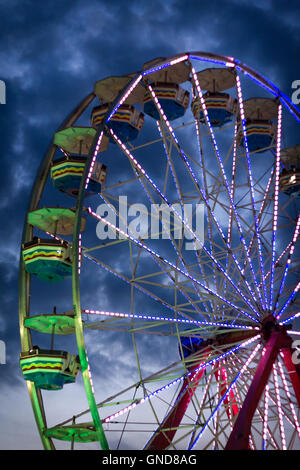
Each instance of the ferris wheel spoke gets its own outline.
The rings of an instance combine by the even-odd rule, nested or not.
[[[291,294],[288,299],[287,299],[285,303],[281,308],[278,314],[276,315],[276,319],[278,320],[290,304],[292,302],[300,288],[300,280],[293,290]]]
[[[125,155],[129,157],[131,163],[133,163],[135,168],[143,175],[151,186],[155,191],[168,206],[174,213],[179,220],[181,224],[183,223],[185,227],[186,225],[185,221],[182,218],[168,201],[151,179],[131,154],[127,148],[111,130],[112,135],[123,151],[124,151]],[[179,251],[176,247],[176,245],[170,234],[169,234],[172,244],[176,251],[180,256],[181,260],[183,263],[185,268],[187,268],[186,264],[183,259]],[[198,239],[197,235],[188,227],[190,232]],[[149,192],[147,197],[150,197]],[[141,183],[142,181],[141,177],[140,179]],[[196,286],[195,282],[193,286]],[[199,289],[196,287],[197,291]],[[196,241],[199,242],[199,239]],[[189,299],[192,303],[191,299]],[[144,187],[145,190],[145,184]]]
[[[85,257],[99,266],[117,277],[131,286],[132,284],[135,289],[136,289],[142,292],[153,299],[157,301],[169,309],[173,312],[175,312],[175,308],[168,302],[139,284],[136,281],[132,280],[123,274],[120,273],[116,271],[112,268],[103,262],[87,254],[84,254]]]
[[[154,203],[154,201],[144,183],[143,178],[140,178],[140,182],[142,185],[149,199],[155,208],[157,215],[162,224],[163,230],[165,230],[168,235],[172,245],[177,255],[177,259],[181,262],[182,266],[186,269],[189,274],[191,273],[189,265],[186,262],[182,254],[181,247],[183,243],[183,239],[181,237],[178,244],[176,244],[175,240],[170,231],[165,225],[163,218],[161,213]],[[205,309],[208,314],[212,314],[213,310],[211,302],[210,301],[211,310],[207,309],[206,302],[203,303]],[[187,294],[183,294],[182,290],[179,291],[190,301],[191,305],[195,306],[194,302]],[[196,293],[200,295],[199,289],[197,285],[193,283],[193,286]],[[200,270],[202,269],[202,265],[200,262]],[[176,288],[179,286],[176,282]],[[151,211],[151,217],[153,214]],[[204,278],[206,283],[207,283],[206,279]]]
[[[219,368],[218,367],[218,363],[216,363],[212,368],[212,370],[207,379],[207,375],[206,378],[206,385],[203,391],[202,397],[199,406],[196,419],[195,422],[192,433],[191,434],[188,448],[189,447],[191,446],[194,440],[196,434],[197,428],[199,425],[202,419],[204,409],[207,396],[210,402],[209,391],[214,374],[215,367]],[[206,373],[206,370],[203,372]]]
[[[283,411],[281,405],[281,401],[279,389],[277,368],[275,364],[273,364],[273,373],[275,386],[276,398],[276,403],[278,412],[280,431],[281,440],[282,444],[282,448],[283,450],[287,450],[286,439],[283,420]]]
[[[203,322],[173,318],[168,319],[164,317],[118,313],[114,312],[104,312],[93,310],[83,310],[83,314],[87,314],[88,317],[99,316],[110,317],[112,320],[106,320],[96,321],[92,319],[89,323],[84,323],[84,329],[89,330],[97,330],[118,331],[126,333],[136,333],[163,336],[174,336],[195,337],[198,335],[206,336],[214,332],[216,336],[236,331],[237,329],[241,331],[254,331],[253,327],[248,326],[234,325],[216,322]],[[178,329],[183,323],[185,327],[189,324],[195,327],[190,329]],[[136,322],[128,324],[129,319]],[[175,332],[173,326],[177,327]],[[140,321],[143,319],[149,321]],[[156,331],[152,331],[153,327]]]
[[[285,373],[281,363],[278,360],[278,365],[281,378],[287,398],[288,398],[288,402],[290,409],[292,417],[293,415],[294,424],[298,434],[298,435],[300,439],[300,425],[299,420],[296,413],[294,405],[292,401],[292,397],[289,389]]]
[[[96,442],[103,448],[111,448],[216,449],[288,450],[300,447],[300,366],[296,363],[299,310],[299,264],[298,245],[300,217],[296,217],[299,193],[299,145],[282,148],[280,143],[294,139],[294,129],[287,119],[300,121],[300,113],[272,83],[232,57],[198,52],[179,54],[167,59],[158,58],[143,65],[141,72],[97,80],[93,91],[66,120],[56,133],[38,173],[24,226],[20,276],[20,331],[22,347],[20,363],[28,388],[38,428],[44,448],[62,447],[67,440],[71,447]],[[86,409],[69,399],[67,420],[53,426],[53,394],[76,379],[77,371],[82,378],[75,387],[87,396]],[[63,284],[43,289],[46,294],[40,297],[40,281],[63,281],[72,277],[72,308],[58,314],[54,306],[69,301]],[[63,369],[55,371],[43,366],[42,359],[47,352],[49,358],[60,357]],[[96,334],[100,341],[89,361],[87,346]],[[75,353],[54,350],[55,343],[75,345]],[[271,93],[271,98],[255,98],[251,93],[256,87]],[[105,368],[93,367],[98,350],[106,364]],[[100,386],[101,399],[97,401],[94,386]],[[38,364],[42,369],[29,371],[28,364]],[[91,368],[100,375],[99,381],[91,377]],[[66,389],[57,398],[68,401]],[[250,99],[244,97],[250,80]],[[83,125],[90,109],[90,123]],[[101,292],[95,291],[95,285],[101,282]],[[72,197],[77,208],[70,209]],[[51,350],[41,349],[51,342]],[[57,390],[49,395],[41,390]]]

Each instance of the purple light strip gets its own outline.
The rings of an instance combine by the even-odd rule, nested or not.
[[[208,390],[211,384],[212,379],[214,374],[214,371],[212,370],[208,379],[202,396],[201,401],[199,404],[199,410],[197,413],[197,417],[195,422],[195,426],[196,426],[200,416],[200,412],[202,411],[202,408],[207,396]],[[196,431],[195,428],[191,436],[189,444],[189,448],[191,446],[193,442],[193,438],[195,434]],[[218,383],[218,387],[219,389],[219,385]]]
[[[69,157],[69,156],[64,150],[62,147],[59,147],[60,151],[67,157]]]
[[[159,121],[156,121],[157,127],[162,140],[165,153],[168,162],[170,167],[176,189],[177,194],[181,205],[182,211],[184,211],[184,204],[182,200],[182,197],[178,181],[170,158],[169,157],[167,149],[165,144],[161,127]],[[193,250],[196,251],[196,256],[199,264],[200,272],[204,279],[205,279],[204,272],[203,274],[202,264],[198,254],[198,250]],[[211,312],[213,312],[213,305],[211,301],[209,299],[209,303],[211,307]],[[207,302],[203,303],[205,309],[208,313],[208,307],[207,309],[206,303]],[[174,248],[178,251],[175,247]]]
[[[230,195],[233,202],[234,199],[235,177],[236,169],[237,146],[237,140],[236,142],[237,136],[237,123],[235,123],[234,137],[233,150],[232,174],[232,180],[231,184]],[[231,205],[230,207],[229,219],[228,226],[227,243],[230,247],[231,245],[231,241],[232,221],[232,213],[233,209]],[[228,263],[228,259],[227,257],[227,261]]]
[[[252,174],[251,165],[251,161],[249,151],[247,135],[245,114],[244,111],[242,92],[240,78],[236,75],[236,83],[239,105],[241,120],[243,131],[244,143],[246,154],[249,181],[253,216],[255,225],[256,237],[258,246],[260,265],[264,297],[263,301],[259,291],[259,295],[262,303],[266,309],[267,296],[266,285],[264,281],[264,267],[263,262],[261,242],[258,220],[256,216],[256,210],[254,190]]]
[[[276,447],[276,445],[272,435],[270,431],[266,428],[265,431],[267,434],[268,431],[269,436],[275,447]],[[257,411],[257,412],[262,422],[263,422],[262,414],[258,408]],[[254,445],[252,440],[252,444],[250,440],[251,436],[251,435],[249,436],[250,446],[251,444],[253,449],[254,449]],[[238,367],[238,365],[233,359],[232,362],[235,366],[237,369]],[[267,383],[265,390],[269,391],[269,386]],[[263,356],[265,352],[265,348],[263,348],[262,354]],[[264,417],[267,417],[267,412],[265,413],[264,411]],[[241,398],[239,402],[241,406],[242,404]],[[240,359],[238,358],[237,358],[239,363],[241,363]],[[264,443],[263,446],[263,450],[265,450],[264,447]],[[268,393],[267,391],[268,399],[269,397]],[[266,437],[266,433],[265,435]],[[267,426],[267,423],[266,424]]]
[[[271,279],[270,282],[270,299],[269,308],[271,312],[273,308],[274,282],[275,265],[276,245],[276,237],[278,221],[278,214],[279,192],[280,163],[281,145],[281,139],[282,117],[282,105],[279,105],[278,110],[277,133],[276,153],[275,174],[275,184],[274,197],[273,220],[273,228],[272,251]]]

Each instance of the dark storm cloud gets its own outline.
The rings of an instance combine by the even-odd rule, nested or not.
[[[0,79],[5,80],[7,88],[7,104],[0,107],[1,157],[0,184],[0,211],[2,236],[0,306],[0,338],[7,343],[7,365],[0,365],[1,386],[7,395],[9,386],[15,385],[17,391],[13,397],[15,402],[27,394],[18,368],[19,339],[18,330],[18,261],[22,228],[30,193],[38,165],[50,142],[53,134],[65,117],[92,88],[95,80],[111,75],[120,75],[140,70],[144,62],[159,56],[166,56],[187,50],[215,52],[236,57],[270,78],[289,96],[292,81],[300,78],[299,53],[300,42],[299,5],[297,1],[262,1],[258,2],[231,0],[216,1],[162,0],[143,2],[137,0],[129,1],[46,1],[41,5],[34,1],[0,1],[1,30]],[[12,447],[13,427],[10,434],[1,437],[0,448]],[[29,439],[19,434],[15,447],[29,447]],[[115,283],[111,282],[102,288],[108,296],[113,296]],[[40,444],[35,430],[31,432],[37,448]],[[15,416],[14,429],[18,427],[20,420]],[[118,301],[121,305],[124,288]],[[5,413],[2,423],[10,417]],[[29,408],[27,397],[25,405]]]

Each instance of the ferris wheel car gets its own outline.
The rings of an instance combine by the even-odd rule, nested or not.
[[[20,365],[24,379],[33,382],[37,388],[45,390],[61,390],[65,384],[74,383],[80,368],[79,357],[65,351],[55,350],[46,350],[35,347],[29,351],[22,352],[20,356]]]
[[[54,187],[60,191],[68,194],[73,197],[77,197],[84,172],[86,164],[86,156],[71,156],[67,155],[54,161],[51,167],[51,177]],[[106,178],[107,170],[106,166],[96,161],[85,193],[85,197],[95,194],[100,193],[102,186],[105,182]]]
[[[131,141],[137,138],[138,135],[143,126],[144,120],[144,115],[134,107],[132,105],[124,104],[118,108],[107,123],[108,128],[112,129],[122,140],[127,141]],[[91,125],[96,129],[102,122],[109,109],[109,103],[103,104],[94,108],[91,115]],[[110,141],[114,142],[113,140]]]
[[[245,137],[244,133],[246,131],[249,152],[253,152],[260,153],[266,151],[272,144],[276,135],[276,127],[272,120],[277,118],[278,110],[278,101],[271,98],[251,98],[243,102],[244,113],[246,121],[245,124],[245,131],[241,122],[238,126],[237,135],[237,144],[240,146],[244,146]],[[240,114],[237,118],[240,119]]]
[[[232,88],[235,84],[235,79],[236,75],[234,71],[227,68],[208,68],[196,73],[198,83],[201,89],[206,91],[203,95],[207,112],[210,122],[213,127],[220,127],[232,120],[237,110],[237,99],[226,93],[223,91]],[[205,123],[205,116],[202,107],[200,98],[194,92],[194,96],[191,107],[194,117],[202,123]]]
[[[22,254],[25,267],[27,272],[36,276],[40,279],[49,282],[59,282],[72,275],[72,257],[70,244],[64,241],[53,239],[41,239],[35,236],[33,239],[22,246]]]

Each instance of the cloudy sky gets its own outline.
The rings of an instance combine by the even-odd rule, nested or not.
[[[0,79],[6,83],[6,105],[0,105],[1,156],[0,187],[1,243],[0,262],[1,277],[0,300],[0,339],[6,342],[6,365],[0,365],[1,404],[0,409],[0,449],[41,448],[24,382],[17,367],[20,348],[18,321],[18,265],[22,228],[31,189],[39,163],[51,140],[53,133],[70,111],[91,91],[96,80],[112,75],[121,75],[140,70],[144,62],[157,57],[165,57],[185,51],[206,51],[235,57],[269,78],[288,96],[292,95],[291,83],[300,77],[300,46],[299,1],[263,0],[256,2],[249,0],[151,0],[144,2],[137,0],[91,0],[87,2],[80,0],[46,0],[42,3],[26,0],[0,0]]]

